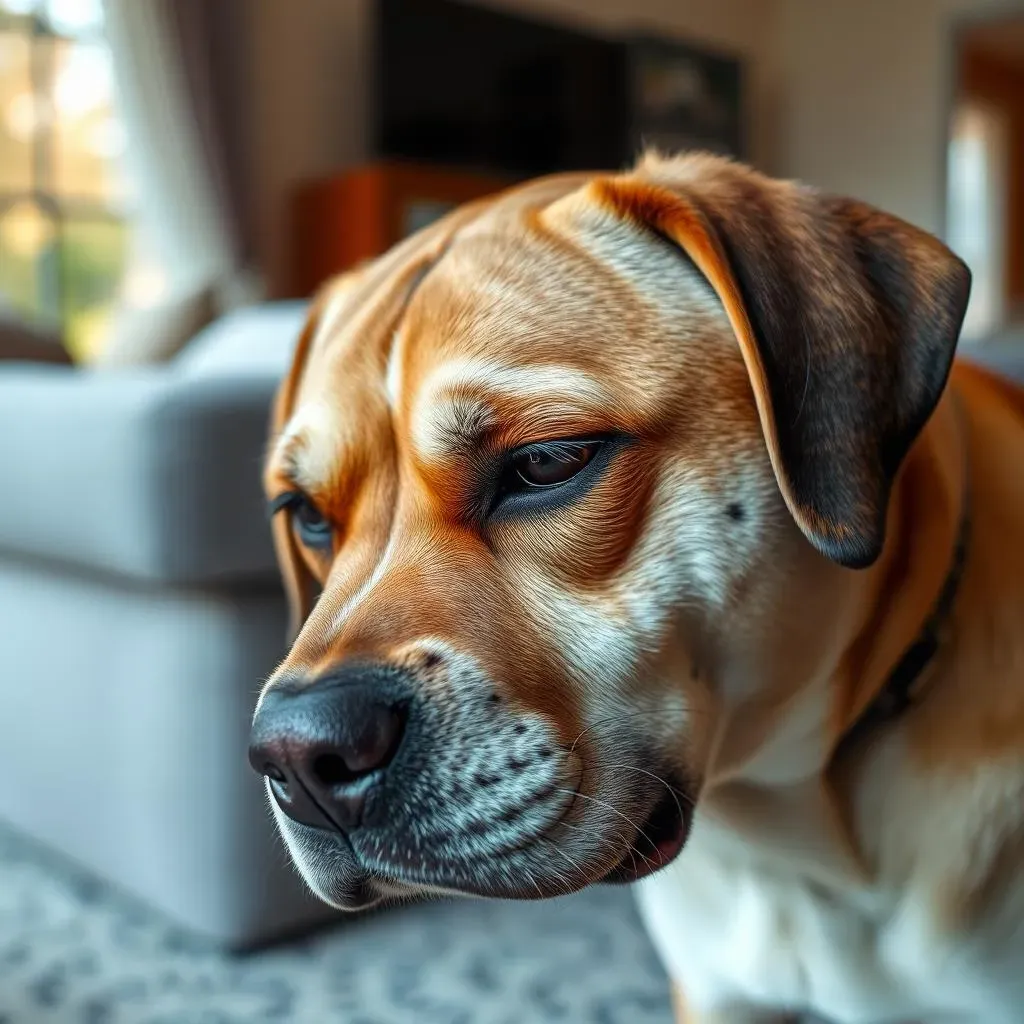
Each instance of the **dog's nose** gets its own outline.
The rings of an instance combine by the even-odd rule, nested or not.
[[[269,779],[270,788],[280,809],[293,820],[318,828],[336,828],[347,832],[367,824],[380,807],[372,807],[386,770],[398,752],[405,731],[407,700],[396,693],[393,674],[365,665],[311,684],[274,686],[266,693],[253,722],[248,759],[255,770]]]

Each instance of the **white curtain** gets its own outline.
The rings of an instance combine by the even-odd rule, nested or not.
[[[112,345],[113,350],[132,349],[127,361],[136,361],[133,351],[163,331],[191,331],[226,308],[257,299],[262,291],[258,277],[245,263],[244,246],[240,244],[237,211],[230,208],[223,170],[204,138],[195,95],[196,74],[202,87],[202,54],[189,53],[181,19],[182,14],[203,13],[202,3],[219,4],[225,0],[104,0],[104,28],[111,50],[118,98],[127,135],[126,169],[134,191],[133,238]],[[157,358],[166,358],[187,339],[165,337],[154,343]],[[206,27],[201,17],[196,26],[200,34]]]

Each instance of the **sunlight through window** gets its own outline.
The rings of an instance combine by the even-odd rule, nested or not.
[[[66,346],[76,359],[87,359],[100,348],[108,332],[125,269],[132,190],[124,172],[125,132],[116,105],[111,55],[102,34],[101,0],[0,0],[0,305],[31,321],[62,325]]]
[[[1006,270],[1006,213],[1004,206],[1008,126],[1003,111],[971,101],[962,103],[954,110],[948,153],[947,242],[970,266],[973,276],[972,292],[963,330],[964,340],[975,341],[985,338],[1000,327],[1004,319],[1004,285]]]

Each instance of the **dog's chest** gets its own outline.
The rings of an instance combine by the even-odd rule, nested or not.
[[[895,968],[886,952],[896,939],[891,911],[869,893],[843,894],[842,890],[819,882],[785,865],[774,865],[697,836],[673,865],[637,886],[638,902],[649,931],[670,974],[680,982],[693,1006],[711,1008],[732,1004],[808,1010],[838,1024],[875,1024],[879,1021],[919,1020],[934,1006],[933,995],[907,977],[905,954]]]

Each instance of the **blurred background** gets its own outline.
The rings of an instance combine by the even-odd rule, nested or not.
[[[942,236],[971,264],[975,282],[962,344],[1019,353],[1024,315],[1024,3],[974,0],[133,0],[0,0],[0,773],[0,1022],[375,1021],[670,1021],[664,979],[624,893],[607,890],[540,907],[464,903],[388,911],[340,923],[303,894],[274,835],[258,783],[244,763],[247,726],[257,689],[284,651],[285,614],[257,482],[269,403],[317,285],[461,203],[523,178],[564,169],[626,167],[643,146],[713,149],[832,191],[858,196]]]

